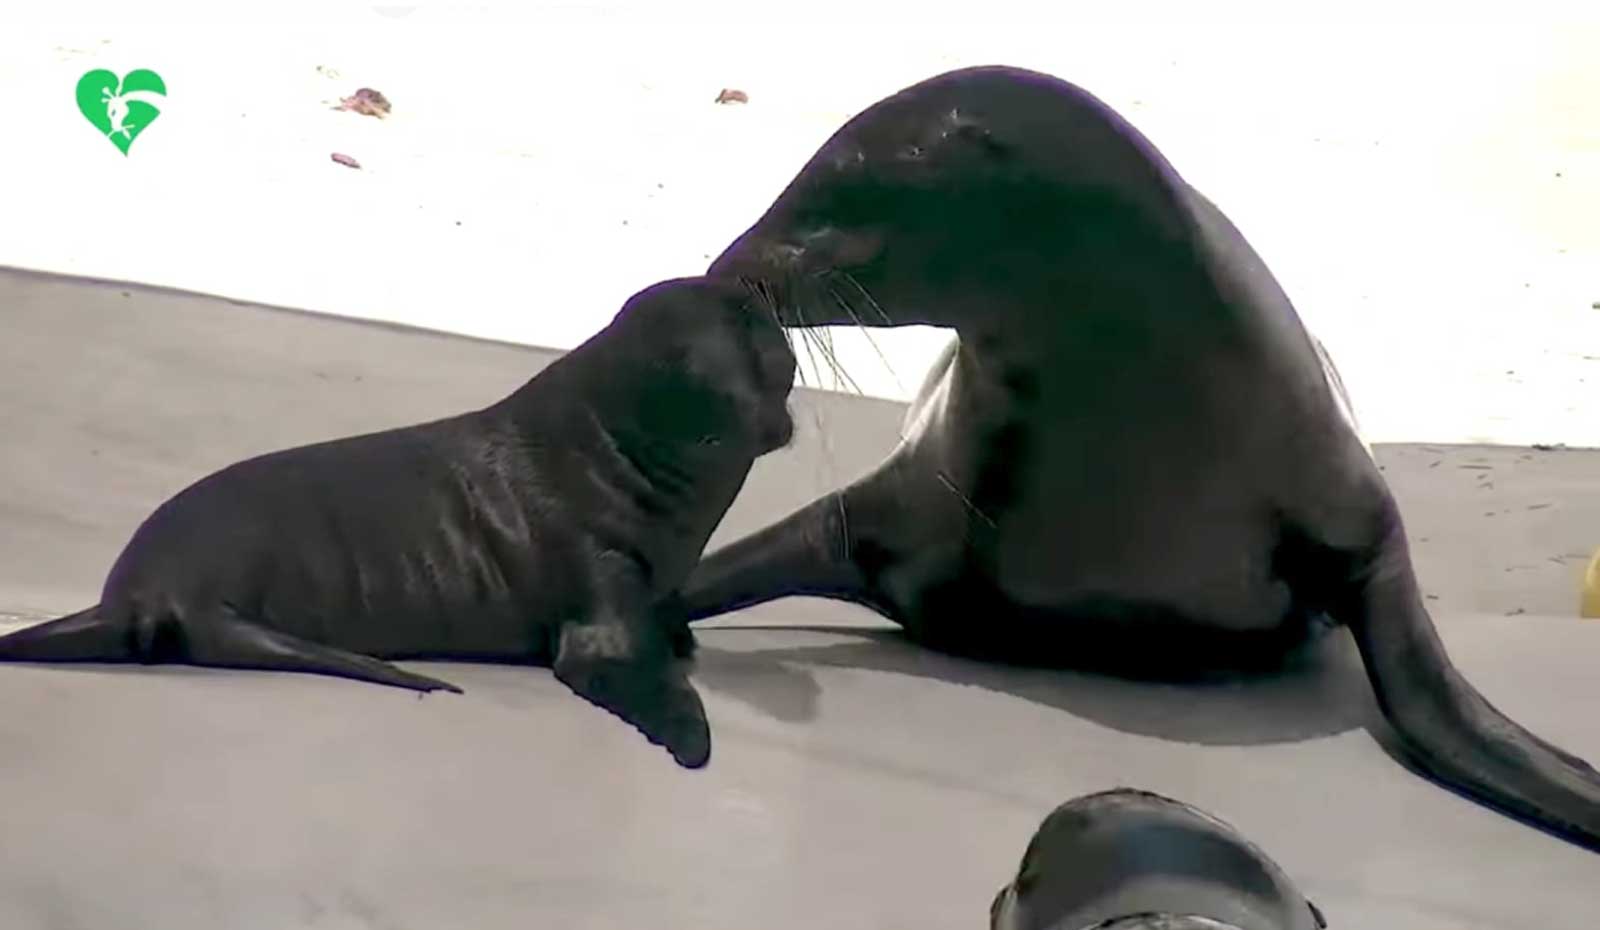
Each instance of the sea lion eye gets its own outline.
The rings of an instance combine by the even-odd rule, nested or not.
[[[925,150],[922,145],[913,143],[902,150],[902,157],[909,159],[920,159],[925,155]]]

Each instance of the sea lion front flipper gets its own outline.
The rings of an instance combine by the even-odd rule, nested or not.
[[[673,655],[684,647],[665,630],[627,619],[622,614],[602,612],[590,620],[565,624],[560,631],[552,669],[557,679],[590,702],[614,714],[643,733],[652,743],[665,747],[679,764],[688,768],[703,767],[711,755],[709,726],[701,699],[689,681],[685,664]]]
[[[1357,559],[1347,591],[1334,599],[1332,613],[1352,630],[1382,711],[1415,763],[1427,774],[1486,803],[1600,852],[1600,776],[1589,764],[1539,738],[1498,711],[1453,666],[1428,615],[1410,563],[1398,514],[1391,507],[1384,536],[1368,557]]]
[[[813,596],[860,602],[866,599],[866,586],[860,571],[848,556],[850,534],[844,518],[844,492],[830,492],[771,525],[727,545],[701,559],[682,588],[680,599],[690,622],[749,607],[786,596]]]
[[[201,666],[276,671],[289,671],[328,675],[424,692],[441,690],[461,694],[460,688],[447,682],[407,671],[378,659],[313,642],[264,626],[242,617],[227,607],[222,607],[217,613],[198,622],[190,621],[182,624],[189,661]]]

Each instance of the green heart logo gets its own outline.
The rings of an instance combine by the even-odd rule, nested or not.
[[[132,143],[160,113],[159,104],[166,94],[164,82],[155,72],[145,69],[133,70],[120,79],[110,70],[96,69],[82,75],[76,87],[77,104],[84,117],[126,156]]]

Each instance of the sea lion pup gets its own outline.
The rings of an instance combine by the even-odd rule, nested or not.
[[[1058,807],[1042,823],[1030,841],[1015,880],[998,892],[991,906],[991,930],[1322,930],[1327,924],[1319,910],[1299,892],[1280,866],[1228,824],[1190,805],[1148,792],[1122,788],[1077,798]]]
[[[710,273],[749,280],[773,301],[785,326],[936,324],[957,334],[911,406],[900,445],[874,473],[705,558],[683,589],[691,620],[788,595],[828,596],[872,606],[923,642],[950,651],[1111,670],[1172,672],[1275,661],[1327,618],[1351,629],[1383,712],[1418,765],[1435,779],[1592,849],[1600,848],[1600,774],[1502,715],[1453,668],[1423,604],[1395,499],[1354,427],[1332,368],[1261,259],[1217,208],[1187,184],[1139,132],[1086,91],[1046,75],[997,66],[947,73],[908,88],[857,115],[827,141],[765,214],[711,265]]]
[[[738,283],[693,277],[664,282],[635,294],[605,329],[549,366],[510,396],[482,410],[429,423],[280,451],[240,462],[204,478],[164,503],[140,526],[110,571],[97,607],[0,637],[0,660],[175,663],[318,673],[427,692],[458,688],[379,660],[432,658],[548,664],[567,687],[632,724],[688,767],[705,765],[711,748],[704,710],[681,661],[693,643],[672,598],[745,480],[755,458],[790,441],[793,425],[786,406],[795,364],[782,328]]]

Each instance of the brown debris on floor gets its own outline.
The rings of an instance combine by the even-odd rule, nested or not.
[[[714,102],[719,104],[738,103],[748,103],[749,99],[746,93],[738,89],[724,88],[719,93]]]
[[[330,155],[332,161],[345,166],[356,169],[362,168],[357,160],[350,156],[340,153],[335,152]]]
[[[374,89],[362,87],[352,95],[341,99],[340,104],[334,109],[349,111],[380,118],[386,117],[392,110],[391,104],[382,93]]]

